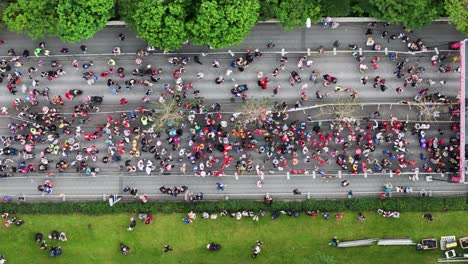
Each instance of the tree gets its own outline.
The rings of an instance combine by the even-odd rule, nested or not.
[[[355,118],[355,115],[358,109],[359,104],[355,98],[349,97],[340,97],[332,104],[327,104],[320,107],[320,114],[328,116],[334,119],[340,121],[344,119],[350,119]]]
[[[348,16],[351,10],[350,5],[350,0],[328,0],[326,1],[322,1],[320,5],[320,9],[322,16],[339,17],[341,17]]]
[[[293,29],[297,26],[305,26],[307,18],[310,18],[312,22],[317,22],[320,18],[320,8],[318,4],[318,1],[316,2],[309,0],[281,0],[280,4],[275,8],[275,13],[276,17],[280,20],[283,28],[288,30]]]
[[[419,120],[422,121],[437,121],[437,118],[440,117],[440,113],[447,113],[449,109],[450,108],[446,105],[439,104],[430,102],[424,98],[423,99],[415,103],[411,103],[411,105],[415,105],[419,111]]]
[[[260,21],[264,21],[269,20],[275,18],[275,7],[279,6],[278,5],[278,0],[260,0],[260,4],[259,19]]]
[[[76,42],[93,37],[95,33],[105,27],[108,20],[113,16],[114,10],[114,0],[59,0],[59,4],[57,10],[58,16],[57,33],[61,40],[68,42]]]
[[[453,24],[455,24],[456,28],[461,32],[465,34],[468,34],[468,1],[464,0],[445,0],[445,11],[446,9],[448,15],[451,19]]]
[[[257,0],[201,0],[201,3],[192,20],[188,22],[187,27],[189,31],[191,41],[196,44],[201,45],[209,45],[215,48],[220,48],[232,45],[236,45],[241,43],[250,30],[255,24],[258,18],[260,5]]]
[[[2,18],[9,31],[24,33],[34,39],[43,38],[46,34],[55,35],[57,31],[57,0],[18,0],[18,1],[9,5],[4,11],[2,15]]]
[[[433,19],[437,17],[439,13],[436,6],[432,4],[432,0],[414,0],[410,1],[404,0],[369,0],[371,4],[375,6],[375,7],[370,14],[381,20],[394,23],[400,23],[408,29],[414,30],[419,29],[431,23]]]
[[[130,0],[119,0],[116,2],[116,6],[117,18],[121,20],[126,22],[127,25],[134,26],[134,22],[133,17],[134,11],[136,8],[137,3],[138,5],[138,1]]]
[[[187,33],[185,25],[186,16],[184,0],[176,0],[169,2],[162,0],[143,0],[138,3],[132,17],[132,21],[137,21],[134,25],[138,37],[147,41],[150,45],[158,47],[163,50],[174,50],[181,47],[187,39]]]
[[[152,116],[154,120],[153,127],[155,131],[159,131],[166,128],[171,127],[176,127],[180,125],[186,118],[178,105],[176,100],[172,99],[162,102],[158,101],[155,105],[155,112]]]
[[[271,101],[266,98],[259,99],[249,99],[241,106],[241,110],[239,113],[238,122],[237,120],[238,125],[244,128],[248,127],[250,125],[259,123],[266,119],[268,115],[272,112],[273,108]]]

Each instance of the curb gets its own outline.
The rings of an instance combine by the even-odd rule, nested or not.
[[[347,23],[364,23],[377,21],[380,22],[384,22],[386,21],[381,21],[373,17],[334,17],[336,18],[332,18],[334,22]],[[106,25],[109,26],[126,26],[126,24],[124,21],[112,20],[113,21],[108,21]],[[263,21],[259,21],[256,23],[261,24],[273,24],[280,23],[280,21],[276,19],[272,19],[270,20]],[[451,22],[450,18],[446,17],[443,17],[433,20],[433,22]]]

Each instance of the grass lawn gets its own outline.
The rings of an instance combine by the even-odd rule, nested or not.
[[[155,221],[150,225],[145,225],[139,220],[136,228],[131,232],[126,230],[131,214],[123,214],[99,216],[75,215],[19,215],[27,222],[21,227],[0,227],[0,254],[4,254],[8,260],[7,264],[22,263],[203,263],[383,263],[436,263],[436,258],[444,256],[440,250],[417,252],[413,246],[369,247],[345,249],[329,247],[328,243],[334,235],[343,240],[366,238],[399,237],[407,236],[417,240],[445,235],[468,236],[467,222],[468,212],[433,213],[434,221],[430,222],[421,218],[422,213],[402,213],[401,219],[386,219],[373,212],[365,213],[366,219],[365,223],[359,223],[355,212],[346,212],[344,219],[339,221],[334,219],[328,221],[303,215],[299,218],[283,216],[275,220],[265,217],[256,222],[246,218],[238,221],[229,217],[220,218],[216,220],[202,219],[200,213],[192,224],[182,223],[183,214],[155,215]],[[49,247],[54,244],[62,247],[63,255],[56,258],[49,257],[47,252],[39,249],[39,245],[34,243],[34,234],[41,231],[45,236],[53,230],[66,231],[68,238],[67,242],[52,242],[48,240]],[[261,254],[255,259],[250,258],[252,246],[258,238],[264,241]],[[220,243],[223,248],[218,252],[210,252],[205,248],[208,242]],[[119,242],[124,242],[131,248],[129,256],[123,256],[118,249]],[[163,245],[167,243],[173,247],[174,251],[167,253],[162,252]]]

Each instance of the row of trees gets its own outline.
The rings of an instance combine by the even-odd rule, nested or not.
[[[209,45],[216,48],[239,44],[258,20],[279,19],[286,30],[304,25],[307,18],[317,22],[323,16],[345,16],[350,15],[373,16],[384,21],[401,24],[410,29],[418,29],[431,23],[433,19],[447,14],[460,31],[468,34],[468,2],[463,0],[300,0],[135,0],[3,0],[0,4],[1,19],[10,31],[25,33],[35,39],[47,36],[57,36],[67,42],[76,42],[90,38],[98,31],[104,27],[109,19],[116,18],[123,20],[135,30],[138,36],[152,45],[165,50],[174,50],[180,47],[188,40],[197,45]]]

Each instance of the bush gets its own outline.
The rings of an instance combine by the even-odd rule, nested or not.
[[[106,202],[75,202],[53,203],[41,203],[1,204],[0,211],[5,212],[35,214],[73,214],[77,213],[93,215],[134,212],[135,213],[143,212],[164,213],[184,213],[189,211],[202,212],[219,212],[223,210],[232,211],[257,211],[262,210],[269,211],[290,210],[301,211],[314,210],[336,212],[345,210],[356,211],[373,211],[378,209],[389,210],[395,210],[403,212],[420,211],[457,211],[468,210],[467,198],[463,197],[449,198],[396,198],[381,200],[373,198],[369,198],[342,200],[308,200],[300,202],[275,201],[270,206],[258,201],[234,200],[211,202],[186,203],[178,202],[149,202],[145,204],[138,202],[121,202],[112,207]]]

